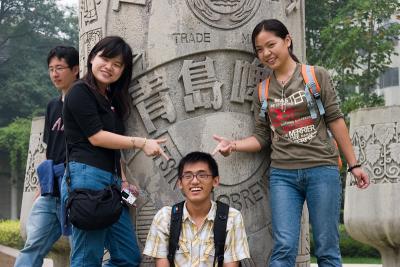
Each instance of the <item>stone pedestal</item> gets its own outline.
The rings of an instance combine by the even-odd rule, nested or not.
[[[44,117],[37,117],[32,120],[31,134],[30,139],[25,178],[24,185],[24,189],[22,201],[20,221],[20,226],[21,236],[26,240],[26,223],[32,207],[33,206],[35,193],[38,185],[38,178],[36,170],[39,164],[46,159],[45,150],[45,145],[43,141]],[[63,237],[56,242],[50,254],[53,260],[54,267],[65,267],[69,266],[69,243],[67,238]]]
[[[354,177],[349,174],[346,180],[344,217],[346,230],[353,238],[376,248],[380,251],[384,267],[400,267],[400,193],[400,106],[387,107],[363,109],[352,113],[351,118],[350,134],[355,152],[358,159],[370,176],[371,184],[367,189],[361,190],[356,187]]]

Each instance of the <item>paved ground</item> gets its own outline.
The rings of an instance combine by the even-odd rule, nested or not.
[[[343,267],[382,267],[382,265],[380,264],[343,264]],[[310,265],[312,266],[310,267],[318,267],[318,265],[314,263]]]

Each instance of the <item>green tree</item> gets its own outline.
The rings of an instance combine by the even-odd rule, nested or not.
[[[31,119],[26,119],[18,118],[13,122],[6,127],[0,128],[0,149],[8,152],[10,160],[10,165],[11,173],[10,177],[11,201],[11,219],[17,219],[18,215],[17,214],[18,207],[17,198],[17,187],[18,181],[20,181],[24,178],[25,168],[29,144],[29,139],[31,124]]]
[[[9,152],[11,169],[12,167],[14,174],[23,173],[25,170],[25,162],[26,162],[29,145],[29,140],[31,124],[31,120],[24,118],[18,118],[8,125],[8,126],[0,128],[0,149],[4,150]]]
[[[78,24],[76,11],[71,8],[60,9],[56,4],[55,0],[0,0],[0,89],[2,93],[0,100],[0,126],[4,126],[17,117],[24,117],[43,112],[47,102],[56,93],[48,77],[46,59],[48,51],[56,45],[72,45],[77,47],[78,39]]]
[[[343,102],[343,111],[347,114],[353,110],[361,107],[378,106],[385,104],[383,98],[373,93],[372,89],[375,88],[377,78],[391,62],[391,56],[395,54],[395,43],[400,33],[400,24],[391,22],[394,15],[399,12],[400,4],[397,0],[332,0],[323,2],[311,1],[306,1],[306,31],[307,57],[310,64],[322,65],[333,71],[333,79]],[[359,86],[360,94],[355,94],[347,89]]]
[[[329,23],[336,17],[338,9],[342,6],[346,4],[347,0],[330,0],[328,1],[305,1],[305,28],[306,34],[305,38],[306,42],[306,50],[307,60],[309,64],[318,65],[316,64],[323,65],[323,59],[321,58],[323,53],[324,45],[321,39],[321,32],[324,28],[328,27]]]
[[[400,2],[397,0],[349,0],[344,6],[338,9],[338,13],[331,23],[321,31],[321,40],[324,45],[322,55],[326,65],[329,69],[334,69],[337,74],[334,78],[342,85],[358,85],[361,91],[367,96],[371,90],[375,87],[376,81],[379,76],[391,62],[391,57],[395,52],[395,41],[398,37],[400,33],[400,24],[391,22],[391,18],[395,13],[400,11]]]

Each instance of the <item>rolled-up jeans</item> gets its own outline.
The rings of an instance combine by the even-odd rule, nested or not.
[[[101,267],[105,247],[110,252],[110,258],[104,266],[113,266],[126,267],[139,266],[140,262],[140,251],[137,243],[133,225],[130,217],[128,208],[124,207],[121,215],[118,221],[112,225],[106,228],[98,230],[83,230],[73,226],[72,229],[72,237],[73,249],[71,255],[71,267]],[[96,190],[100,190],[114,183],[120,184],[120,179],[118,179],[111,173],[86,164],[75,162],[70,162],[69,165],[71,181],[70,189],[81,188]],[[64,175],[61,188],[62,200],[65,203],[68,196],[68,190],[65,177]]]
[[[45,196],[40,196],[34,203],[26,223],[26,227],[27,239],[24,246],[16,260],[14,267],[42,267],[44,258],[51,249],[53,245],[60,237],[62,233],[61,229],[60,206],[60,198],[54,196],[49,195]]]
[[[341,183],[338,166],[319,166],[317,167],[291,170],[287,169],[270,168],[270,202],[272,214],[272,224],[274,245],[269,265],[271,267],[294,267],[298,250],[298,246],[301,223],[301,218],[304,201],[306,201],[308,206],[310,223],[315,244],[315,255],[317,259],[319,267],[335,267],[342,266],[339,245],[339,234],[338,230],[340,209],[341,205]]]

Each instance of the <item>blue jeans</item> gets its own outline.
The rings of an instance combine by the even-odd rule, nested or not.
[[[270,202],[272,214],[272,224],[274,245],[269,265],[271,267],[294,267],[298,248],[302,211],[305,199],[309,210],[309,217],[315,244],[315,253],[319,267],[333,267],[341,266],[341,258],[339,246],[339,234],[338,230],[341,201],[341,183],[338,166],[320,166],[311,168],[290,170],[273,168],[270,169]]]
[[[60,214],[60,200],[58,197],[48,196],[40,196],[35,202],[28,218],[26,226],[27,238],[25,245],[21,252],[17,258],[14,267],[42,267],[44,257],[48,254],[53,245],[60,237],[62,233],[61,231]]]
[[[126,267],[139,266],[141,260],[139,247],[138,247],[132,222],[130,217],[128,208],[125,206],[119,220],[112,225],[104,229],[96,230],[82,230],[73,226],[72,231],[72,237],[73,249],[71,255],[71,267],[94,267],[98,267],[102,266],[102,260],[105,247],[108,249],[110,254],[110,258],[104,266],[113,266]],[[69,162],[71,182],[71,190],[78,188],[84,188],[96,190],[100,190],[113,183],[120,183],[120,179],[116,179],[112,173],[85,164],[74,162]],[[64,175],[61,189],[62,201],[65,201],[68,195],[66,180]]]

